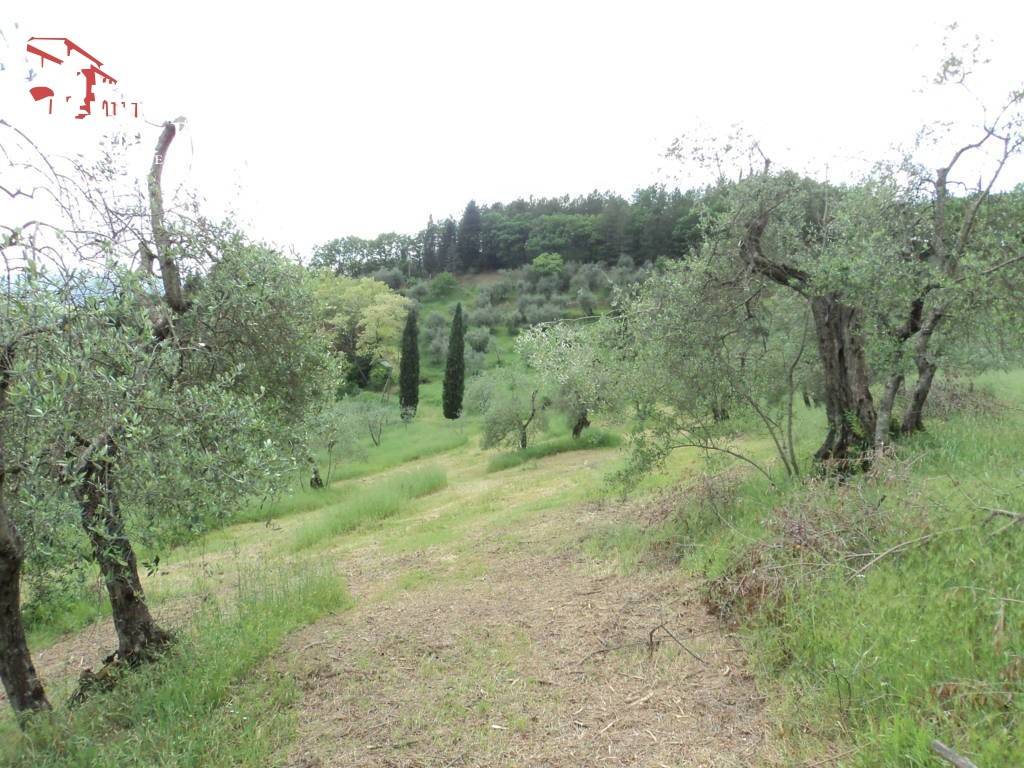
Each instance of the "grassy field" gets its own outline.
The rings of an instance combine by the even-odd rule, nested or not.
[[[521,465],[527,462],[569,451],[616,447],[621,443],[621,438],[613,432],[599,429],[587,431],[576,440],[570,435],[535,443],[522,450],[499,453],[488,462],[488,472],[500,471]]]
[[[339,574],[345,571],[336,555],[374,531],[385,536],[393,552],[446,544],[458,546],[467,527],[488,516],[513,527],[518,518],[595,494],[595,483],[555,492],[548,486],[564,483],[566,478],[553,474],[547,483],[536,483],[537,472],[505,477],[499,486],[520,491],[477,488],[475,477],[485,478],[490,455],[477,448],[479,429],[471,418],[455,423],[445,421],[427,405],[413,424],[396,423],[387,428],[381,446],[368,446],[366,459],[337,467],[327,488],[312,491],[299,476],[291,492],[241,511],[234,523],[163,555],[159,571],[142,576],[150,604],[179,637],[174,651],[162,662],[125,676],[112,693],[98,694],[80,708],[68,711],[62,703],[73,687],[74,677],[55,679],[42,672],[59,711],[52,717],[39,717],[25,736],[20,735],[6,712],[0,719],[0,764],[18,766],[269,765],[294,735],[298,687],[287,668],[267,669],[285,635],[328,614],[343,611],[353,603]],[[30,639],[38,661],[47,659],[48,648],[61,658],[79,647],[76,631],[110,617],[101,594],[91,594],[37,622]],[[418,522],[398,536],[394,527],[424,499],[449,511],[442,517]],[[419,569],[410,569],[383,592],[416,588],[438,578]],[[476,555],[467,552],[467,562],[457,578],[470,578],[484,566]],[[449,488],[449,472],[472,479],[468,488]],[[522,503],[503,504],[517,493],[525,493]],[[603,436],[586,449],[614,443]]]

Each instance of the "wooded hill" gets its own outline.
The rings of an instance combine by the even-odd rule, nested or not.
[[[609,192],[595,192],[579,197],[537,198],[480,206],[470,200],[458,221],[450,217],[436,222],[431,218],[424,229],[414,234],[383,233],[370,240],[352,236],[335,239],[316,248],[310,263],[350,275],[370,275],[385,270],[397,270],[406,275],[431,276],[445,271],[455,274],[511,269],[529,264],[538,255],[548,252],[559,253],[566,261],[613,264],[624,256],[639,264],[680,256],[696,245],[700,236],[696,205],[701,193],[654,185],[637,191],[628,199]]]

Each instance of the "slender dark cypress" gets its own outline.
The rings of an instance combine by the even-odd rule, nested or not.
[[[403,420],[411,420],[417,411],[419,396],[420,360],[419,362],[417,315],[415,309],[409,311],[405,325],[403,335],[399,377],[400,399],[401,411]]]
[[[458,419],[461,413],[464,390],[464,377],[465,373],[464,358],[464,335],[462,311],[461,304],[457,304],[452,323],[445,372],[443,388],[443,408],[444,416],[449,419]]]

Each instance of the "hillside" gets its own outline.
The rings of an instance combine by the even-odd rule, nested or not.
[[[144,586],[161,622],[174,628],[181,648],[107,693],[95,693],[66,720],[19,737],[11,719],[2,722],[5,763],[15,766],[192,765],[379,765],[599,764],[675,765],[682,754],[705,765],[934,765],[933,738],[965,747],[980,765],[1011,765],[1024,742],[1019,720],[1021,623],[1015,618],[1023,546],[1015,511],[1024,507],[1021,440],[1024,377],[1006,374],[944,384],[934,425],[863,476],[842,484],[789,482],[774,486],[741,462],[680,450],[624,502],[606,479],[625,464],[621,451],[575,445],[555,418],[533,444],[585,449],[526,459],[507,469],[479,446],[483,424],[477,416],[449,423],[440,417],[440,367],[426,365],[420,411],[410,425],[393,416],[378,446],[363,437],[364,458],[338,462],[328,488],[312,492],[298,474],[293,491],[240,515],[251,518],[166,553],[144,576]],[[37,620],[31,629],[37,666],[51,691],[70,692],[82,667],[96,666],[113,641],[109,618],[89,623],[104,604],[97,593],[51,621]],[[446,313],[459,301],[472,311],[498,279],[481,275],[420,306],[422,314]],[[819,409],[799,409],[796,440],[802,451],[813,445],[823,417]],[[518,365],[508,332],[496,334],[483,368]],[[771,461],[771,445],[753,434],[739,441],[752,455]]]

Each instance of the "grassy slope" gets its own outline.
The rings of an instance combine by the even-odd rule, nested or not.
[[[535,460],[560,453],[578,450],[587,450],[597,448],[608,448],[618,446],[622,439],[615,433],[598,429],[590,429],[577,439],[569,435],[533,443],[526,449],[496,454],[488,463],[488,471],[492,472],[505,470]]]
[[[327,542],[335,537],[371,523],[380,521],[397,514],[413,500],[437,491],[447,485],[447,477],[444,471],[437,467],[428,467],[412,472],[407,472],[389,479],[386,484],[380,484],[357,490],[341,502],[322,507],[319,515],[301,526],[295,533],[293,549],[298,551]]]
[[[733,607],[766,688],[772,692],[780,731],[794,761],[818,759],[823,751],[834,753],[837,765],[865,768],[939,765],[928,744],[936,737],[985,766],[1017,766],[1024,751],[1024,563],[1024,527],[1004,518],[992,519],[984,507],[1024,511],[1024,373],[982,376],[982,380],[1004,403],[997,414],[957,413],[947,421],[931,420],[928,432],[902,444],[880,479],[857,478],[845,487],[816,484],[772,490],[762,479],[750,476],[719,496],[693,488],[676,516],[654,529],[631,524],[607,531],[588,545],[596,552],[611,553],[628,568],[642,562],[647,553],[671,547],[680,554],[684,565],[731,591],[765,587],[768,596],[746,594]],[[846,562],[835,563],[815,553],[814,525],[826,534],[847,537]],[[800,433],[803,454],[808,455],[818,434],[815,414],[802,413]],[[772,523],[789,519],[788,539]],[[709,602],[722,601],[723,592],[710,589]]]
[[[472,441],[445,458],[446,464],[457,466],[464,482],[447,489],[445,473],[440,468],[400,469],[360,483],[342,506],[327,501],[322,507],[279,519],[273,534],[261,523],[242,524],[212,533],[207,541],[168,555],[168,574],[145,579],[148,592],[163,581],[161,592],[170,595],[204,595],[204,607],[180,633],[179,648],[163,662],[131,675],[112,693],[98,696],[81,709],[39,720],[27,738],[19,736],[10,717],[0,717],[0,764],[16,766],[193,766],[260,766],[270,764],[294,736],[299,685],[284,669],[268,672],[265,667],[287,633],[328,613],[346,609],[352,603],[333,572],[345,564],[339,554],[373,536],[385,539],[388,551],[415,551],[447,541],[466,561],[451,578],[471,578],[487,565],[472,547],[462,547],[466,529],[482,522],[512,530],[520,518],[590,497],[599,489],[599,476],[580,478],[565,489],[565,473],[523,469],[487,486],[486,458],[475,446],[475,433]],[[413,508],[423,493],[446,513],[407,523],[400,514]],[[383,589],[409,589],[437,576],[413,570]],[[194,582],[175,568],[189,559],[205,576]],[[336,548],[323,555],[320,542]],[[512,502],[513,496],[526,493],[525,500]]]
[[[19,736],[9,718],[0,723],[0,758],[13,768],[83,768],[171,766],[266,766],[288,741],[294,727],[293,705],[299,696],[299,684],[288,676],[259,673],[256,668],[270,656],[289,632],[352,603],[343,586],[334,574],[316,565],[263,568],[239,574],[238,593],[229,605],[219,605],[212,599],[200,610],[187,630],[180,634],[175,649],[163,660],[124,677],[112,692],[95,694],[79,707],[50,717],[37,718],[25,736]]]

